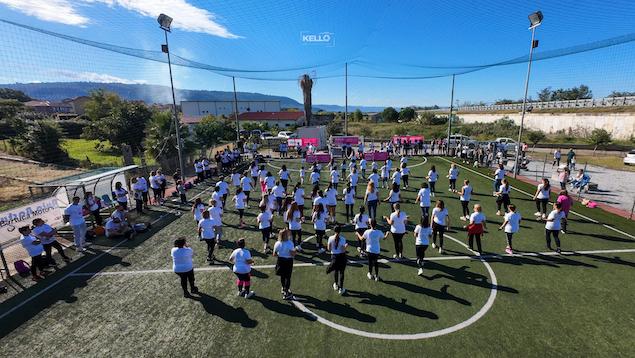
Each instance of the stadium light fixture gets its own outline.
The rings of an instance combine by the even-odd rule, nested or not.
[[[166,31],[170,32],[171,30],[171,24],[173,20],[171,17],[162,13],[158,16],[157,20],[160,26],[160,28]]]
[[[538,26],[542,23],[543,17],[543,15],[541,11],[536,11],[528,16],[530,23],[530,29],[532,29]]]

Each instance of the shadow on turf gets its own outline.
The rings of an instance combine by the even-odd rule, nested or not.
[[[423,276],[429,280],[434,280],[439,278],[443,278],[464,284],[485,288],[489,290],[495,288],[500,291],[516,294],[520,292],[512,287],[500,285],[493,285],[489,280],[487,276],[475,273],[468,270],[469,266],[463,266],[456,268],[444,265],[438,262],[426,262],[425,270],[434,270],[444,272],[440,274],[438,273],[431,276]]]
[[[300,295],[296,294],[297,299],[303,303],[308,308],[330,313],[342,317],[354,319],[361,322],[373,323],[377,321],[375,317],[361,312],[347,304],[342,304],[331,301],[332,300],[321,301],[313,297],[306,295]],[[349,294],[356,291],[348,291]]]
[[[258,321],[250,318],[242,307],[235,308],[214,297],[199,292],[196,296],[192,296],[191,299],[200,302],[207,313],[217,316],[226,321],[232,323],[238,323],[245,328],[254,328],[258,325]]]
[[[438,315],[430,311],[423,310],[407,304],[407,299],[402,299],[398,301],[393,298],[385,296],[381,294],[374,294],[367,292],[350,290],[346,292],[348,296],[361,299],[358,303],[364,304],[385,307],[393,310],[398,311],[415,316],[425,318],[437,320],[439,318]]]
[[[449,285],[444,285],[441,290],[437,291],[424,287],[413,284],[408,282],[394,281],[382,281],[386,284],[401,288],[405,290],[409,291],[413,293],[426,295],[437,299],[454,301],[463,305],[470,306],[473,304],[467,300],[457,296],[453,295],[448,292]]]

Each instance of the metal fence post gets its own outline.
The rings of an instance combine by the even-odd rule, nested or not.
[[[633,215],[635,210],[635,198],[634,198],[632,207],[631,212],[629,219],[631,220],[633,219]]]
[[[541,179],[545,178],[545,174],[547,158],[548,155],[546,153],[545,156],[543,163],[542,175]]]

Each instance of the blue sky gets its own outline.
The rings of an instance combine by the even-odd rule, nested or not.
[[[302,95],[295,80],[305,71],[318,76],[314,90],[314,103],[344,104],[344,62],[349,62],[349,103],[360,105],[448,105],[451,73],[460,69],[429,69],[415,66],[460,66],[485,64],[526,55],[529,47],[528,14],[540,8],[545,15],[544,24],[538,28],[539,51],[552,50],[605,39],[635,32],[635,2],[619,0],[608,2],[563,0],[559,1],[498,0],[482,1],[375,0],[361,1],[246,0],[236,1],[172,0],[0,0],[0,18],[63,34],[129,48],[157,51],[164,38],[155,21],[157,13],[164,12],[175,18],[170,41],[172,51],[185,58],[214,66],[245,70],[274,70],[302,67],[306,69],[277,72],[223,72],[237,77],[238,90],[288,96],[300,101]],[[118,54],[0,23],[4,46],[0,56],[0,82],[65,81],[86,80],[108,82],[112,81],[169,84],[166,64]],[[635,90],[635,42],[603,49],[536,62],[532,70],[530,95],[545,87],[570,87],[583,83],[589,85],[598,98],[615,90]],[[462,101],[493,101],[500,98],[522,98],[526,63],[492,68],[457,76],[455,97]],[[174,67],[176,87],[191,89],[231,90],[231,78],[200,69]],[[333,40],[327,43],[305,43],[301,34],[329,33]],[[356,76],[420,77],[445,76],[440,78],[391,80]],[[262,80],[239,78],[247,76]]]

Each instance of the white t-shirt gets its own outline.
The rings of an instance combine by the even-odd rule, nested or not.
[[[259,172],[258,167],[256,166],[252,166],[250,169],[250,173],[251,177],[257,177]]]
[[[432,215],[434,218],[434,222],[438,224],[439,225],[445,226],[446,224],[446,219],[448,215],[448,211],[445,207],[442,211],[440,208],[436,207],[432,210]]]
[[[99,205],[98,205],[95,197],[94,196],[90,196],[92,197],[87,198],[86,202],[89,207],[89,210],[92,212],[97,210],[100,209]],[[134,185],[138,185],[139,184],[138,182]]]
[[[360,168],[362,169],[366,169],[367,165],[367,161],[364,159],[363,158],[360,162]]]
[[[507,233],[515,233],[519,231],[521,216],[518,212],[511,212],[506,213],[504,217],[504,218],[507,222],[507,223],[504,228],[504,232]]]
[[[214,220],[210,219],[201,219],[198,224],[198,228],[202,230],[201,231],[200,237],[203,239],[215,239],[214,228],[216,226]]]
[[[252,257],[249,250],[242,248],[237,248],[232,252],[230,256],[230,260],[234,260],[233,272],[242,274],[246,274],[251,272],[251,266],[248,262]]]
[[[214,224],[217,226],[221,226],[222,224],[222,215],[223,211],[221,207],[219,206],[215,206],[217,207],[210,207],[208,210],[210,214],[210,219],[213,220]]]
[[[335,255],[345,253],[347,241],[344,237],[340,235],[339,240],[336,245],[337,234],[331,236],[328,240],[328,244],[331,248],[331,254]]]
[[[201,203],[202,204],[198,204],[194,209],[194,218],[198,223],[202,218],[202,214],[205,210],[205,205]]]
[[[552,221],[547,221],[545,225],[545,228],[549,230],[554,230],[554,231],[562,229],[561,228],[561,220],[566,217],[566,215],[563,210],[559,212],[556,210],[554,210],[549,213],[547,220],[554,220]]]
[[[368,229],[363,233],[363,237],[366,243],[366,251],[370,253],[379,254],[381,250],[380,241],[385,235],[379,230],[374,229]]]
[[[405,167],[407,168],[402,168],[401,171],[401,176],[408,176],[410,172],[410,168],[409,168]]]
[[[286,170],[280,170],[278,174],[279,174],[279,178],[282,180],[288,180],[289,178],[289,172]]]
[[[460,195],[460,201],[470,201],[472,192],[472,188],[470,185],[466,185],[462,187],[462,191],[463,193],[464,194]]]
[[[285,240],[287,241],[277,241],[274,245],[274,246],[273,250],[276,255],[283,258],[292,258],[292,252],[295,250],[293,242],[289,240]]]
[[[451,168],[448,173],[449,179],[454,179],[454,180],[458,178],[459,172],[458,168]]]
[[[193,269],[193,250],[188,247],[179,248],[175,247],[171,249],[171,254],[173,261],[173,271],[176,273],[188,272]]]
[[[236,194],[233,198],[235,205],[236,209],[244,209],[246,205],[246,200],[247,198],[245,193],[243,192],[239,192],[241,193]]]
[[[372,192],[367,190],[366,193],[367,202],[368,201],[373,201],[378,200],[378,193],[377,189],[374,189]]]
[[[84,224],[85,222],[82,211],[82,206],[78,204],[77,205],[73,204],[70,204],[64,211],[64,215],[68,215],[69,217],[69,222],[71,226],[74,226]]]
[[[510,185],[504,186],[506,185],[501,185],[499,188],[499,193],[500,191],[501,195],[509,195],[509,194],[511,190],[511,186]]]
[[[477,224],[481,224],[486,221],[486,219],[485,215],[481,212],[475,212],[471,214],[469,219],[471,224],[472,223]]]
[[[334,206],[337,205],[337,192],[334,188],[330,188],[332,189],[328,189],[325,193],[326,199],[326,204],[330,206]]]
[[[266,169],[262,169],[258,171],[258,175],[261,181],[264,181],[266,179],[268,172]]]
[[[355,192],[352,189],[344,188],[342,193],[344,197],[343,199],[345,204],[349,205],[353,205],[355,202],[355,195],[354,197]]]
[[[392,182],[397,184],[400,185],[401,183],[401,177],[402,175],[400,171],[395,171],[392,176]]]
[[[271,226],[272,214],[270,211],[266,210],[265,211],[260,213],[257,217],[258,225],[259,229],[263,229],[268,228]]]
[[[297,210],[292,213],[291,221],[290,219],[288,223],[288,228],[291,230],[301,230],[301,216],[302,218],[301,211]],[[286,216],[286,211],[285,213],[285,218]]]
[[[272,189],[275,185],[275,178],[272,176],[267,176],[265,179],[265,185],[267,190],[268,190]]]
[[[273,195],[277,198],[283,198],[285,195],[285,190],[283,186],[281,185],[277,185],[273,187],[272,190]]]
[[[369,175],[368,180],[373,182],[376,188],[378,187],[379,181],[379,175],[376,173],[371,173],[373,174]]]
[[[359,177],[360,176],[356,173],[353,173],[349,174],[349,180],[351,184],[352,187],[357,186],[358,181]]]
[[[150,183],[150,187],[153,189],[160,189],[160,180],[159,176],[158,176],[154,175],[156,176],[151,176],[149,177]]]
[[[304,205],[304,197],[305,193],[303,188],[299,187],[295,192],[294,195],[294,199],[298,205]]]
[[[400,193],[399,191],[395,191],[391,190],[389,196],[389,202],[391,203],[395,203],[400,201]]]
[[[231,176],[231,181],[232,183],[235,187],[240,186],[241,182],[240,174],[238,173],[233,173]]]
[[[538,185],[538,190],[537,199],[547,199],[549,198],[550,190],[549,188],[545,188],[545,185],[541,183],[541,184]]]
[[[406,226],[407,216],[405,212],[401,211],[399,212],[394,212],[390,215],[390,219],[392,223],[391,226],[390,231],[393,233],[405,233],[406,231]]]
[[[219,192],[221,195],[225,195],[228,194],[228,184],[224,181],[218,181],[215,186],[219,188]]]
[[[339,172],[335,170],[331,170],[331,174],[330,172],[331,178],[331,183],[338,183],[339,181]]]
[[[57,240],[55,238],[54,236],[50,237],[46,237],[41,235],[44,233],[49,233],[53,231],[53,229],[50,225],[46,224],[42,224],[42,225],[33,228],[32,231],[32,235],[36,236],[41,242],[43,245],[47,245]]]
[[[252,190],[252,184],[253,186],[252,179],[249,177],[246,176],[242,178],[241,181],[242,190],[248,192]]]
[[[420,203],[419,202],[420,207],[430,207],[430,189],[428,188],[421,188],[418,193],[418,195]]]
[[[416,233],[415,245],[429,245],[429,239],[432,233],[432,231],[431,227],[427,227],[425,228],[420,225],[417,225],[414,230],[415,235]]]
[[[222,193],[221,195],[220,191],[214,191],[211,196],[211,198],[215,200],[217,205],[220,207],[222,207],[223,203],[222,202]]]
[[[30,257],[38,256],[41,255],[44,250],[43,246],[40,242],[40,244],[34,244],[34,243],[37,239],[35,236],[31,235],[26,235],[28,236],[21,235],[20,240],[21,245],[23,246],[28,253]]]
[[[495,171],[495,179],[500,180],[504,179],[505,175],[505,170],[500,168]]]
[[[320,173],[318,172],[312,172],[310,175],[310,179],[312,184],[320,181]]]
[[[320,214],[318,219],[318,214],[317,212],[312,214],[312,219],[314,223],[314,229],[317,230],[326,230],[326,221],[327,215],[324,213],[320,213]]]
[[[381,177],[383,178],[387,178],[389,177],[389,173],[390,169],[387,165],[383,165],[385,166],[382,166],[380,171],[381,173]]]
[[[366,214],[358,214],[360,213],[356,214],[354,218],[355,228],[356,229],[368,228],[369,216]]]
[[[428,181],[431,182],[436,182],[438,179],[438,172],[430,170],[428,173],[428,177],[429,177]]]

